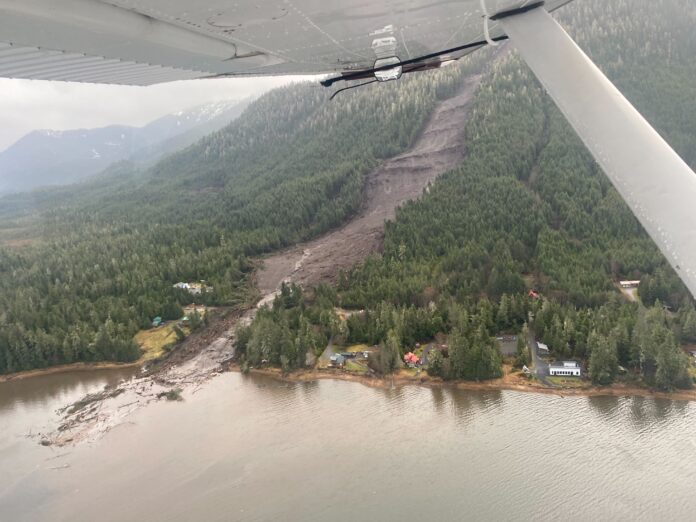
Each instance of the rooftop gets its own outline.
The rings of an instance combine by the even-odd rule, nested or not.
[[[579,368],[580,366],[578,362],[576,361],[557,361],[549,364],[550,368]]]

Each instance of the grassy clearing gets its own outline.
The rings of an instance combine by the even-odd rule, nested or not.
[[[344,368],[345,371],[353,373],[357,373],[361,374],[367,371],[366,367],[352,360],[348,359],[345,363]]]
[[[143,352],[141,359],[143,361],[149,361],[157,358],[163,355],[167,346],[177,343],[177,337],[174,328],[178,321],[169,321],[163,326],[139,331],[134,338]],[[190,315],[195,310],[202,316],[208,313],[212,308],[188,306],[184,310],[185,315]],[[184,326],[180,328],[187,337],[191,332],[189,326]]]
[[[407,377],[412,378],[416,377],[420,375],[428,375],[424,368],[414,368],[406,367],[400,369],[395,372],[396,375],[403,377]]]
[[[27,227],[26,228],[19,227],[15,228],[0,228],[0,246],[4,246],[13,249],[20,249],[31,245],[37,242],[40,237],[37,231]]]
[[[580,388],[585,387],[585,382],[578,378],[569,378],[557,376],[550,376],[547,380],[555,385],[560,386],[566,388]]]
[[[166,346],[177,342],[176,334],[174,331],[175,322],[169,322],[163,326],[146,330],[142,330],[136,334],[135,339],[143,352],[142,360],[147,361],[155,359],[161,356],[165,351]],[[190,333],[189,328],[183,326],[182,331],[187,335]]]
[[[16,215],[10,210],[0,208],[0,246],[17,249],[23,248],[32,245],[41,239],[41,229],[37,215],[33,214],[27,215]]]
[[[369,350],[369,346],[365,344],[358,344],[350,346],[349,346],[342,350],[340,351],[350,352],[350,353],[367,351]]]
[[[623,288],[617,285],[617,287],[624,297],[629,301],[634,302],[638,302],[640,301],[637,288]]]

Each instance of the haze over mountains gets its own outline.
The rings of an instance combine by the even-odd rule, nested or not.
[[[47,130],[36,130],[26,135],[0,154],[0,194],[27,191],[41,186],[70,184],[100,172],[116,162],[128,159],[142,165],[148,165],[165,155],[187,147],[202,137],[222,128],[240,115],[249,101],[225,100],[199,106],[157,119],[142,127],[115,125],[93,129],[80,129],[63,131]]]

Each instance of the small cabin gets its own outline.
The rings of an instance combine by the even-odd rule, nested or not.
[[[213,292],[213,287],[205,285],[204,282],[197,283],[195,282],[189,283],[183,282],[179,282],[175,284],[174,283],[173,288],[184,290],[193,295],[199,295],[203,293]]]
[[[162,322],[163,322],[161,317],[159,315],[152,320],[152,325],[153,327],[157,327],[161,326]]]
[[[330,358],[329,366],[336,368],[342,368],[345,364],[345,360],[346,360],[344,356],[340,354],[335,354],[337,355],[332,355]]]

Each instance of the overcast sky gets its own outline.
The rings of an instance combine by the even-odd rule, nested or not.
[[[17,80],[0,78],[0,152],[29,132],[36,129],[48,129],[63,130],[79,128],[93,128],[112,124],[143,125],[161,116],[203,103],[225,99],[240,99],[253,95],[257,95],[270,89],[290,82],[305,80],[301,78],[280,77],[276,78],[250,78],[182,81],[145,87],[118,86],[25,80]]]

